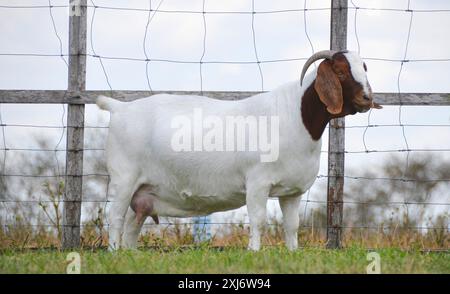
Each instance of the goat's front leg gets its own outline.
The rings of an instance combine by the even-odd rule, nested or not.
[[[246,200],[250,224],[250,238],[248,248],[249,250],[258,251],[261,246],[261,235],[264,229],[266,222],[266,206],[270,189],[269,187],[265,187],[254,184],[247,184]]]
[[[298,248],[298,239],[299,217],[299,210],[301,195],[294,197],[280,197],[279,201],[283,216],[283,224],[285,237],[285,241],[286,245],[289,250],[294,250]]]

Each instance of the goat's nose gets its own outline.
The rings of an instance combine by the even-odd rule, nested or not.
[[[370,101],[371,100],[369,96],[365,94],[364,93],[363,97],[365,100],[369,100]]]

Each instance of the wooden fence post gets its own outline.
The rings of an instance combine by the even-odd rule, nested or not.
[[[63,224],[61,245],[63,249],[80,248],[80,232],[82,189],[83,159],[84,137],[84,112],[85,108],[83,104],[72,104],[68,103],[67,124],[66,167],[64,205],[63,214]],[[69,58],[68,81],[68,91],[85,91],[86,73],[86,47],[87,25],[87,0],[77,0],[75,9],[70,11],[69,24]]]
[[[343,212],[344,166],[345,160],[344,152],[345,147],[345,118],[332,119],[329,124],[328,169],[327,218],[327,239],[326,248],[341,248]],[[342,50],[346,49],[347,37],[347,0],[331,0],[331,8],[330,49],[335,50]]]

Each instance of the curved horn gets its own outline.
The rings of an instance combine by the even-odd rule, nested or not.
[[[307,70],[311,64],[320,59],[331,59],[334,54],[338,52],[339,51],[331,50],[322,50],[324,51],[320,51],[314,54],[306,61],[302,70],[300,81],[300,85],[302,85],[304,76],[305,76]]]

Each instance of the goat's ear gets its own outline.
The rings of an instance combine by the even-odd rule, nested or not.
[[[342,88],[339,80],[337,76],[334,72],[332,68],[332,61],[328,60],[324,60],[319,66],[316,79],[315,81],[314,88],[318,94],[320,99],[325,105],[327,107],[327,111],[332,114],[339,114],[342,110],[343,105],[343,101]]]

